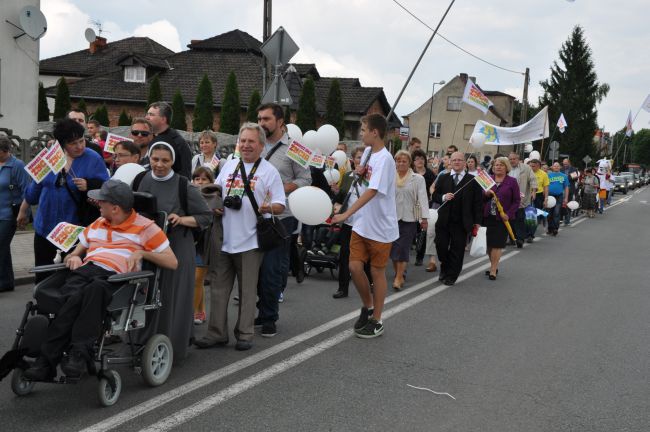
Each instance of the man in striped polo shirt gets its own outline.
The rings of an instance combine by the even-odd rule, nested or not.
[[[78,377],[85,371],[87,363],[92,359],[94,342],[100,334],[105,308],[115,287],[105,280],[112,275],[140,270],[143,258],[161,267],[173,269],[177,268],[177,260],[169,245],[166,235],[154,222],[136,213],[133,209],[133,194],[129,186],[121,181],[109,180],[98,190],[88,191],[88,197],[98,201],[101,216],[80,234],[79,243],[72,253],[65,257],[64,262],[71,271],[60,291],[63,298],[63,305],[48,328],[46,341],[41,347],[41,353],[32,367],[25,371],[24,377],[33,380],[46,380],[56,376],[56,366],[60,361],[62,371],[69,377]],[[62,360],[64,351],[68,351],[68,356]]]

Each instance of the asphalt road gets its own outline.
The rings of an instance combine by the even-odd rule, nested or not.
[[[489,281],[484,275],[487,260],[467,257],[464,273],[454,287],[443,287],[420,268],[410,267],[405,291],[389,296],[385,316],[385,335],[373,340],[357,340],[350,331],[360,305],[356,295],[338,301],[330,297],[336,286],[329,273],[313,274],[301,285],[290,282],[282,308],[278,335],[271,339],[257,337],[252,351],[241,353],[231,347],[192,352],[184,366],[175,368],[166,385],[149,389],[130,369],[119,369],[125,384],[117,405],[100,409],[96,399],[97,380],[89,378],[76,385],[38,385],[30,396],[15,397],[6,378],[0,386],[0,431],[82,430],[157,431],[356,431],[377,430],[416,431],[650,431],[650,291],[648,282],[650,255],[650,187],[629,194],[594,220],[578,218],[555,238],[543,236],[522,250],[507,248],[497,281]],[[30,287],[20,287],[16,292],[0,295],[0,353],[8,350],[22,309],[30,294]]]

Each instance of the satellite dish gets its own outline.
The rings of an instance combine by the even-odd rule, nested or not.
[[[34,40],[41,38],[45,33],[47,29],[47,22],[45,17],[41,11],[35,6],[26,6],[20,10],[19,21],[20,25],[25,33]]]
[[[94,42],[96,39],[96,35],[95,31],[91,28],[87,28],[85,31],[84,36],[85,34],[85,39],[90,43]]]

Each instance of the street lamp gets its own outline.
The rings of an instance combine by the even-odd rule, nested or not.
[[[429,155],[429,144],[431,133],[431,121],[433,105],[433,99],[435,91],[435,86],[438,85],[444,85],[446,81],[442,80],[439,82],[434,82],[432,86],[432,93],[430,106],[429,121],[427,127],[427,139],[426,150],[427,158]]]

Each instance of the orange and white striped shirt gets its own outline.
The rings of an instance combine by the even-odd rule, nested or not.
[[[137,250],[152,252],[160,252],[169,247],[169,242],[165,234],[153,221],[138,214],[134,210],[124,222],[114,227],[103,217],[99,218],[86,228],[79,236],[79,241],[87,250],[83,263],[91,262],[107,270],[123,273],[128,272],[127,259]]]

